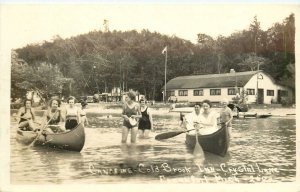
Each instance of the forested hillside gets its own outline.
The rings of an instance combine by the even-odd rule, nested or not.
[[[120,87],[125,91],[133,89],[138,91],[149,99],[162,100],[162,88],[164,84],[164,57],[162,53],[163,47],[168,46],[168,60],[167,81],[178,76],[196,74],[226,73],[233,69],[240,71],[257,70],[257,66],[269,74],[279,83],[295,88],[295,23],[294,15],[292,14],[283,21],[276,23],[266,31],[262,30],[258,20],[255,16],[253,21],[249,21],[249,28],[236,32],[227,37],[221,36],[214,39],[207,34],[199,33],[194,36],[199,40],[196,44],[184,39],[173,36],[169,36],[147,30],[138,31],[95,31],[65,39],[56,36],[53,41],[40,44],[32,44],[12,51],[11,85],[12,97],[23,97],[27,89],[38,90],[47,98],[56,94],[63,96],[73,95],[78,96],[106,92],[110,92],[113,87]]]

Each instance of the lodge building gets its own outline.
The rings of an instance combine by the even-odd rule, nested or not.
[[[293,96],[292,89],[281,85],[276,84],[274,79],[269,75],[261,70],[259,71],[233,72],[235,71],[231,69],[230,73],[201,75],[184,76],[180,76],[170,80],[166,85],[167,94],[166,97],[174,101],[181,102],[200,102],[207,99],[213,102],[220,102],[223,98],[227,98],[230,102],[238,93],[240,95],[244,93],[246,96],[246,102],[249,103],[269,104],[274,103],[281,103],[283,98],[292,100]]]

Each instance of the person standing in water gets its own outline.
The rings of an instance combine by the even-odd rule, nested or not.
[[[222,108],[220,112],[220,121],[221,123],[225,123],[226,127],[227,125],[229,136],[231,136],[232,126],[232,122],[233,116],[232,111],[228,106],[229,103],[227,99],[223,99],[222,103],[221,101]]]
[[[75,105],[75,97],[71,96],[67,99],[68,105],[66,106],[65,115],[66,123],[65,121],[65,126],[66,130],[70,130],[74,128],[79,124],[81,123],[80,115],[80,111],[79,110]]]
[[[82,107],[80,113],[81,121],[83,124],[84,125],[89,125],[89,123],[86,115],[86,111],[85,110],[87,105],[88,105],[86,101],[82,101],[81,104]]]
[[[153,124],[152,115],[150,111],[149,110],[148,106],[146,105],[146,101],[143,99],[141,99],[140,102],[140,108],[142,117],[140,118],[138,127],[139,137],[140,138],[145,138],[145,139],[149,138],[150,129],[152,132],[153,130]]]
[[[125,98],[125,102],[123,106],[122,115],[123,121],[122,134],[122,138],[121,142],[124,143],[126,143],[129,132],[131,133],[131,143],[136,143],[136,138],[138,130],[138,127],[137,123],[136,119],[141,117],[141,114],[139,104],[135,102],[135,98],[136,96],[134,92],[133,91],[129,91],[126,96]],[[135,121],[136,123],[131,124],[133,123],[130,122]]]

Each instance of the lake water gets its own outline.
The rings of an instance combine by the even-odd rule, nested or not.
[[[296,180],[296,122],[295,118],[274,117],[265,119],[233,119],[232,137],[228,154],[224,158],[210,153],[205,153],[205,163],[200,163],[193,155],[193,151],[187,148],[185,144],[185,133],[163,141],[155,141],[154,135],[161,133],[175,130],[179,130],[179,114],[165,115],[154,115],[154,126],[156,130],[150,139],[138,140],[136,145],[121,145],[121,128],[122,120],[115,114],[88,114],[91,126],[86,128],[86,144],[80,153],[37,147],[28,148],[16,142],[15,136],[16,132],[16,123],[12,117],[11,126],[11,184],[75,184],[124,183],[261,183],[292,182]]]

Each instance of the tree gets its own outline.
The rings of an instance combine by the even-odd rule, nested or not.
[[[248,53],[250,54],[246,54],[242,57],[244,57],[241,63],[237,64],[241,66],[246,66],[251,69],[251,71],[259,70],[260,65],[268,64],[269,62],[270,61],[266,58],[257,56],[256,55],[255,53]]]
[[[27,91],[34,91],[38,92],[46,98],[48,98],[53,95],[56,94],[60,95],[62,92],[64,84],[69,83],[63,76],[57,66],[47,63],[36,64],[38,67],[31,66],[26,63],[15,62],[19,60],[15,58],[12,62],[11,75],[12,73],[11,80],[12,86],[14,89],[12,95],[22,95],[21,97],[25,95]]]

